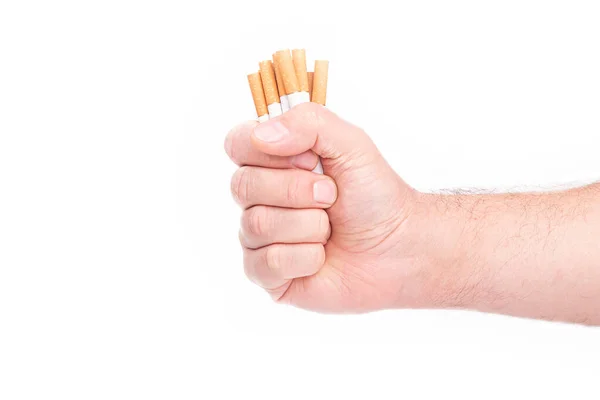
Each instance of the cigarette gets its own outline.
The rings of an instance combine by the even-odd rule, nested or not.
[[[322,60],[316,60],[315,62],[312,92],[311,101],[320,104],[324,106],[326,105],[327,85],[328,81],[328,61]]]
[[[282,110],[274,71],[273,64],[270,60],[266,60],[259,63],[260,75],[270,118],[273,118],[282,114]]]
[[[260,75],[257,71],[256,73],[248,74],[248,81],[252,95],[255,107],[259,122],[263,122],[269,119],[268,109],[267,105]]]
[[[295,73],[297,78],[298,84],[299,95],[296,95],[296,104],[306,102],[310,102],[310,90],[308,80],[307,68],[306,63],[306,54],[304,49],[293,49],[292,52],[292,59]]]
[[[313,83],[314,72],[308,72],[308,79],[309,93],[311,101],[312,101],[312,97]]]
[[[308,94],[308,87],[306,71],[306,67],[304,67],[304,77],[301,83],[298,78],[292,57],[290,54],[289,50],[281,50],[276,53],[276,55],[283,82],[290,107],[293,107],[298,104],[311,101]],[[298,51],[293,51],[297,58],[302,56]],[[298,59],[296,63],[301,70],[301,61]],[[301,84],[304,89],[304,91],[301,90]]]
[[[276,53],[273,54],[273,64],[276,81],[280,98],[281,107],[283,112],[289,111],[289,103],[288,99],[284,85],[282,76],[280,71],[279,66],[278,58]]]
[[[270,105],[277,104],[275,96],[279,95],[281,107],[281,112],[285,112],[296,105],[311,101],[311,92],[316,88],[317,78],[317,63],[315,63],[315,72],[310,81],[306,66],[306,57],[304,49],[294,49],[292,55],[288,49],[277,51],[273,56],[273,63],[266,61],[259,63],[260,73],[250,74],[248,78],[254,100],[259,122],[269,120],[269,113],[273,114]],[[323,168],[320,158],[313,172],[323,175]],[[327,75],[327,69],[325,65],[325,74],[324,83],[326,91]],[[323,76],[323,68],[320,64],[320,76]],[[324,94],[318,94],[324,99]]]
[[[306,54],[304,49],[293,49],[292,52],[292,57],[294,68],[297,78],[299,85],[299,91],[301,92],[310,93],[309,87],[307,70],[306,61]]]
[[[305,49],[293,49],[291,58],[289,50],[281,50],[276,53],[276,62],[282,75],[283,85],[285,88],[285,92],[288,98],[290,108],[302,103],[310,102],[308,75],[306,65]],[[313,170],[314,173],[323,174],[323,168],[320,158],[317,165]]]

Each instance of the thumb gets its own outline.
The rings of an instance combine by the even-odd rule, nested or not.
[[[357,249],[372,248],[372,244],[365,237],[373,234],[377,237],[388,238],[396,224],[389,221],[400,221],[404,218],[401,211],[412,191],[389,166],[367,134],[361,129],[343,120],[326,108],[314,103],[302,103],[280,116],[256,126],[251,136],[252,145],[261,152],[277,156],[294,156],[311,150],[321,156],[324,173],[334,179],[338,190],[337,202],[327,210],[336,238],[346,240],[345,244]]]
[[[378,154],[374,144],[363,130],[341,119],[335,114],[324,107],[315,103],[304,103],[296,106],[289,111],[277,117],[256,126],[251,137],[252,144],[258,150],[267,154],[279,156],[292,156],[300,154],[308,150],[312,150],[324,159],[336,160],[357,155],[363,156]]]

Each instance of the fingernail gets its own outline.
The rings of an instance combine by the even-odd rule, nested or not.
[[[330,205],[334,203],[336,199],[336,189],[334,183],[329,180],[320,180],[315,182],[313,186],[313,198],[316,202]]]
[[[315,166],[317,162],[317,156],[311,151],[309,151],[292,157],[291,162],[295,167],[308,170],[312,170]]]
[[[256,138],[262,141],[271,143],[279,141],[289,134],[289,132],[285,126],[281,122],[277,121],[268,122],[258,125],[254,130],[254,134]]]

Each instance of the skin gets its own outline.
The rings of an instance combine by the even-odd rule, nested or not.
[[[265,123],[249,122],[234,128],[227,136],[224,147],[231,159],[240,166],[231,180],[232,195],[242,208],[240,239],[244,253],[244,268],[249,279],[265,289],[275,301],[319,312],[357,313],[396,308],[460,308],[524,317],[600,325],[600,186],[594,185],[560,192],[482,195],[443,195],[420,193],[409,186],[392,170],[365,132],[317,104],[307,103]],[[316,154],[321,157],[325,175],[311,173],[318,160]]]

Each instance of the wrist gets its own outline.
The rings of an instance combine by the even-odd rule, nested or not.
[[[425,288],[423,292],[425,308],[474,308],[485,288],[483,262],[477,249],[483,222],[474,216],[474,209],[479,206],[480,200],[477,196],[425,194],[420,194],[418,204],[415,208],[415,233],[422,246],[420,251],[423,256],[421,268],[424,277],[423,284]]]

